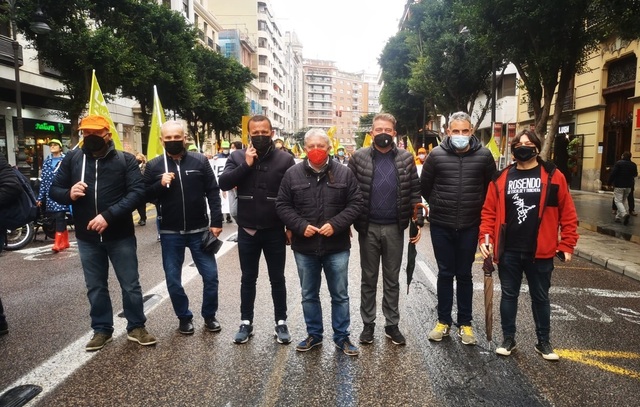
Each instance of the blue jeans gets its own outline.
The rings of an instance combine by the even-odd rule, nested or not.
[[[473,294],[472,267],[475,257],[478,239],[478,227],[473,227],[457,230],[431,224],[430,229],[433,248],[438,267],[437,290],[438,303],[437,308],[439,321],[448,325],[452,325],[453,287],[453,280],[456,279],[457,315],[457,325],[471,325],[472,317],[472,302]]]
[[[294,251],[301,287],[303,312],[308,335],[323,339],[322,309],[319,295],[321,284],[321,276],[323,268],[327,282],[327,286],[331,296],[333,337],[334,342],[338,343],[349,336],[350,318],[348,288],[348,274],[349,250],[341,252],[319,256],[302,254]]]
[[[197,269],[203,280],[203,297],[201,314],[204,319],[215,317],[218,307],[218,272],[217,265],[214,255],[201,250],[202,232],[188,234],[171,234],[165,233],[161,234],[162,259],[168,291],[175,313],[180,320],[191,320],[193,315],[189,308],[189,300],[182,285],[181,279],[186,249],[188,246]]]
[[[253,236],[246,232],[242,227],[238,227],[238,248],[240,264],[242,274],[241,281],[241,319],[253,322],[257,280],[259,271],[259,262],[261,253],[264,252],[271,286],[271,291],[274,307],[275,321],[287,320],[286,283],[284,271],[286,258],[286,248],[284,227],[280,227],[258,230]]]
[[[499,260],[498,268],[502,294],[500,304],[501,324],[504,337],[515,337],[516,329],[516,318],[523,271],[527,278],[532,303],[531,307],[535,324],[538,341],[549,341],[550,325],[550,309],[549,292],[553,267],[553,259],[533,259],[534,254],[510,251],[505,251]]]
[[[124,314],[127,320],[127,331],[140,327],[144,327],[146,321],[138,270],[138,262],[136,250],[137,245],[135,236],[125,238],[113,241],[94,243],[77,239],[77,243],[90,303],[90,308],[91,325],[94,331],[109,334],[113,333],[113,310],[108,288],[109,260],[111,262],[120,285],[123,299]]]

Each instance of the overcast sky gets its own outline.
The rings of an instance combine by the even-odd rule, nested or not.
[[[384,46],[389,38],[395,35],[407,0],[326,0],[315,2],[300,0],[271,0],[274,16],[280,23],[282,32],[295,31],[303,46],[303,56],[307,58],[329,60],[335,61],[338,68],[343,71],[377,73],[378,69],[377,61]]]

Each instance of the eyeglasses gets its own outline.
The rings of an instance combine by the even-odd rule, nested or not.
[[[373,131],[375,133],[379,133],[377,134],[383,133],[391,134],[394,130],[391,128],[374,128]]]
[[[462,135],[467,136],[471,134],[471,129],[465,129],[461,130],[457,129],[450,130],[450,132],[453,135]]]

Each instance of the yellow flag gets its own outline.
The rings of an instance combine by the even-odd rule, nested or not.
[[[328,137],[332,140],[333,140],[335,132],[336,132],[336,126],[333,126],[329,128],[326,133],[327,133]]]
[[[412,144],[411,139],[408,135],[407,138],[407,151],[409,151],[414,157],[416,156],[416,152]]]
[[[494,137],[492,136],[490,141],[486,144],[486,146],[491,152],[494,158],[494,160],[498,161],[500,157],[500,152]]]
[[[160,129],[165,120],[164,110],[163,109],[158,96],[156,87],[154,84],[154,99],[152,116],[147,147],[147,160],[150,160],[165,153],[161,141],[161,133]]]
[[[366,133],[365,138],[364,138],[362,147],[370,147],[372,143],[372,138],[370,134],[371,133]]]
[[[241,126],[242,126],[241,132],[242,138],[242,143],[245,147],[249,145],[248,134],[248,122],[251,116],[247,116],[243,115],[242,118]]]
[[[123,150],[123,146],[118,134],[102,93],[95,74],[95,70],[93,70],[92,79],[90,100],[89,101],[89,114],[94,114],[102,116],[106,118],[110,125],[110,132],[116,149]]]

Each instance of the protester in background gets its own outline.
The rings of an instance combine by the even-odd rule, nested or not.
[[[415,164],[418,165],[423,165],[427,157],[427,152],[425,148],[424,147],[420,147],[415,158]]]
[[[286,152],[293,156],[295,159],[295,154],[289,149],[285,146],[284,141],[280,138],[279,137],[274,140],[274,145],[276,149]]]
[[[632,190],[635,183],[635,179],[638,175],[637,166],[631,159],[631,153],[625,150],[620,160],[616,162],[610,175],[608,184],[614,186],[614,201],[617,208],[617,212],[615,218],[615,222],[622,222],[626,226],[629,222],[630,215],[629,212],[628,197]]]
[[[344,146],[340,145],[339,145],[337,149],[337,153],[335,157],[334,158],[335,161],[341,164],[346,166],[348,163],[349,159],[347,155],[346,154]]]
[[[237,150],[228,158],[223,172],[219,178],[220,186],[225,192],[237,187],[238,201],[238,250],[242,275],[241,284],[241,325],[234,339],[237,344],[246,343],[253,334],[254,307],[260,257],[263,251],[267,265],[275,314],[275,335],[278,342],[285,344],[292,340],[286,323],[287,317],[286,287],[285,274],[286,246],[287,242],[283,223],[276,214],[275,203],[282,179],[287,169],[295,164],[292,156],[286,152],[276,149],[272,140],[274,133],[271,122],[267,116],[256,115],[249,118],[247,131],[251,139],[251,146],[245,150]]]
[[[629,214],[633,216],[638,216],[638,214],[635,210],[635,208],[634,187],[632,187],[627,199],[629,210]],[[615,197],[613,197],[612,200],[612,213],[615,214],[617,213],[617,207],[615,201]]]
[[[146,199],[138,206],[137,210],[140,218],[137,225],[143,226],[147,225],[146,224],[147,217],[146,210],[146,203],[147,203]],[[142,175],[144,176],[145,169],[147,161],[145,155],[141,153],[136,153],[136,159]]]
[[[198,147],[194,144],[189,144],[187,148],[187,151],[192,152],[199,152]]]
[[[554,266],[552,258],[556,255],[563,261],[570,261],[578,239],[577,228],[578,222],[575,207],[565,177],[552,162],[546,162],[538,157],[541,147],[541,141],[533,131],[525,130],[514,137],[510,147],[516,162],[497,174],[490,184],[482,210],[482,219],[478,237],[481,254],[485,259],[492,254],[497,261],[502,294],[500,304],[500,312],[503,335],[503,343],[495,350],[498,355],[509,356],[516,348],[516,317],[523,272],[526,276],[538,342],[534,348],[546,360],[558,360],[559,356],[554,351],[550,341],[550,310],[549,293]],[[485,245],[485,235],[489,235],[489,245]]]
[[[428,339],[437,342],[449,335],[453,323],[452,312],[454,293],[454,277],[456,282],[457,314],[458,335],[464,345],[473,345],[477,343],[472,327],[472,303],[473,293],[472,268],[477,248],[476,240],[480,221],[480,213],[488,185],[496,169],[495,161],[490,151],[484,147],[474,135],[470,116],[462,111],[451,115],[445,140],[429,154],[422,169],[420,182],[422,194],[429,206],[430,231],[434,254],[438,265],[437,288],[437,306],[438,320],[435,327],[429,334]]]
[[[327,287],[331,295],[333,338],[334,344],[348,356],[357,356],[360,350],[349,341],[350,317],[348,287],[348,267],[350,252],[350,227],[362,209],[362,195],[354,175],[349,169],[328,157],[331,144],[328,136],[322,129],[311,129],[305,134],[304,141],[308,159],[297,164],[287,171],[281,184],[276,205],[278,214],[287,227],[300,279],[303,311],[308,337],[297,345],[296,351],[304,352],[322,344],[323,334],[322,308],[319,297],[323,270],[327,281]]]
[[[126,152],[117,151],[111,137],[109,120],[99,115],[89,115],[82,119],[79,128],[83,134],[83,148],[69,152],[62,162],[51,186],[50,198],[63,204],[72,204],[73,210],[77,243],[91,307],[91,325],[95,333],[84,349],[88,351],[100,350],[113,339],[113,311],[108,289],[109,265],[110,260],[121,288],[123,309],[127,324],[128,339],[143,345],[154,345],[157,339],[145,329],[146,318],[144,311],[141,286],[139,281],[138,262],[132,213],[144,199],[145,189],[141,173],[134,155]]]
[[[230,154],[230,142],[225,140],[221,142],[221,151],[216,156],[216,158],[228,158]]]
[[[6,239],[6,234],[7,230],[3,222],[5,218],[5,210],[8,209],[11,203],[15,202],[23,191],[20,182],[16,176],[13,169],[7,161],[4,155],[0,153],[0,254],[4,250]],[[8,333],[8,326],[1,298],[0,299],[0,336],[4,335]]]
[[[184,128],[179,121],[167,121],[161,127],[161,137],[167,157],[159,156],[149,162],[145,175],[145,182],[148,198],[156,200],[161,221],[160,230],[163,266],[170,298],[175,312],[179,320],[178,331],[183,334],[188,335],[194,334],[193,315],[189,308],[189,301],[181,280],[186,247],[190,250],[191,256],[203,281],[203,296],[201,312],[207,331],[217,332],[222,329],[216,317],[218,306],[218,270],[215,257],[202,249],[202,235],[209,232],[218,237],[222,230],[222,219],[219,189],[211,166],[204,155],[186,151]],[[207,203],[210,215],[207,215]]]
[[[68,205],[63,205],[49,198],[49,191],[54,177],[60,166],[65,155],[62,151],[62,143],[57,139],[51,139],[49,145],[51,154],[45,160],[42,167],[41,180],[39,191],[37,198],[37,205],[44,208],[45,212],[53,221],[55,225],[55,236],[54,243],[52,247],[52,252],[59,252],[70,247],[67,225],[66,214],[69,209]]]
[[[359,234],[360,260],[362,270],[361,283],[361,300],[360,311],[364,327],[359,339],[362,344],[373,344],[376,315],[376,297],[380,264],[382,259],[383,291],[382,309],[385,319],[385,334],[395,345],[405,345],[406,341],[398,326],[400,318],[398,303],[400,290],[399,276],[404,246],[404,231],[407,227],[416,205],[421,203],[419,179],[412,154],[396,147],[394,141],[396,120],[390,113],[380,113],[373,118],[371,135],[373,139],[373,146],[357,149],[348,162],[348,167],[354,172],[363,195],[363,209],[354,225]],[[421,213],[418,220],[418,232],[416,236],[410,236],[410,242],[418,243],[423,222]]]

